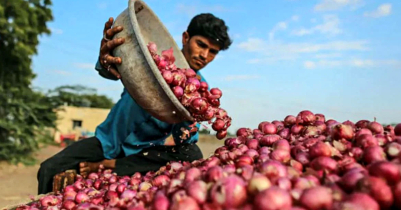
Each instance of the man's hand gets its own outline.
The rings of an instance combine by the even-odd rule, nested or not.
[[[67,171],[57,174],[53,177],[53,191],[54,193],[61,192],[66,186],[71,185],[75,182],[76,178],[76,174],[77,175],[75,170],[67,170]]]
[[[116,66],[114,65],[119,64],[123,63],[122,62],[121,58],[112,56],[112,52],[114,48],[124,43],[125,39],[123,38],[113,39],[114,35],[122,31],[123,27],[122,26],[112,27],[113,22],[113,18],[111,16],[108,21],[105,24],[105,25],[103,33],[103,37],[101,41],[100,53],[99,60],[101,65],[111,73],[115,76],[120,79],[121,77],[117,70]]]

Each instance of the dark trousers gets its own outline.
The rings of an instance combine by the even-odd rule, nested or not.
[[[52,157],[41,163],[41,165],[37,175],[38,183],[38,194],[45,194],[52,191],[53,177],[57,174],[66,171],[64,170],[76,169],[79,173],[79,162],[98,162],[105,159],[100,141],[95,137],[88,138],[80,140],[70,145]],[[114,171],[118,176],[122,176],[126,175],[130,176],[136,172],[139,172],[143,174],[149,171],[157,171],[162,166],[171,161],[187,161],[191,162],[202,158],[203,156],[199,147],[195,144],[182,144],[184,145],[170,146],[156,146],[148,148],[137,154],[126,156],[124,154],[120,154],[118,158],[116,158],[116,163]]]

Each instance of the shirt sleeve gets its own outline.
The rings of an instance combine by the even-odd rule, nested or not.
[[[100,64],[99,59],[98,59],[96,63],[95,68],[101,76],[107,79],[114,80],[118,80],[118,78],[116,77],[106,69]]]

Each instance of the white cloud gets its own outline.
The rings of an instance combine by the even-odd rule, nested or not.
[[[248,80],[257,79],[261,77],[258,75],[229,75],[223,78],[224,81],[228,81],[241,80],[239,81]]]
[[[61,70],[54,70],[50,71],[47,71],[47,72],[60,75],[64,76],[68,76],[72,74],[71,73],[67,71]]]
[[[74,63],[73,65],[78,68],[83,69],[89,69],[94,70],[95,66],[95,64],[93,63]]]
[[[337,58],[342,56],[342,54],[340,53],[323,53],[321,54],[315,54],[314,57],[319,59],[332,58]]]
[[[108,5],[107,4],[106,2],[99,2],[97,5],[98,9],[102,10],[106,9]]]
[[[314,10],[317,11],[331,11],[338,10],[343,8],[348,7],[352,10],[354,10],[364,5],[364,4],[363,0],[321,0],[320,3],[319,3],[314,6]]]
[[[392,10],[392,5],[388,3],[387,3],[379,6],[375,11],[367,12],[364,13],[364,16],[369,17],[377,18],[387,16],[391,14]]]
[[[62,29],[54,28],[50,27],[51,32],[55,34],[62,34],[63,32],[63,30]]]
[[[340,22],[339,18],[335,15],[325,15],[323,18],[323,23],[308,29],[303,28],[295,30],[292,31],[292,34],[298,36],[302,36],[312,34],[316,32],[318,32],[322,34],[332,35],[336,35],[342,33],[342,31],[339,26],[340,26]]]
[[[313,61],[305,61],[304,63],[304,67],[308,69],[313,69],[317,66],[316,65]]]
[[[269,33],[269,40],[272,41],[274,40],[275,33],[282,30],[286,30],[287,29],[289,24],[291,21],[295,22],[299,20],[299,16],[295,15],[293,15],[289,20],[283,21],[278,22]]]
[[[304,67],[307,69],[313,69],[317,68],[322,69],[336,67],[347,67],[364,68],[385,67],[401,68],[401,60],[378,60],[366,59],[362,59],[354,58],[356,59],[342,60],[329,60],[323,59],[315,61],[309,61],[309,60],[304,62]]]
[[[369,48],[366,46],[368,42],[364,40],[346,41],[335,41],[323,43],[310,43],[306,42],[302,43],[285,43],[277,41],[273,42],[266,41],[262,39],[256,38],[251,38],[246,41],[238,44],[236,47],[244,51],[256,53],[258,57],[247,61],[250,63],[267,63],[285,60],[295,60],[305,55],[314,53],[321,54],[328,53],[326,54],[334,53],[338,53],[346,51],[367,51]]]

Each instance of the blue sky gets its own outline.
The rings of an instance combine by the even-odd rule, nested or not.
[[[245,1],[237,0],[225,1],[147,0],[146,2],[159,17],[178,43],[191,18],[200,12],[210,12],[225,20],[234,42],[230,49],[219,54],[218,58],[201,71],[211,86],[220,88],[223,92],[222,105],[233,118],[232,130],[244,126],[255,128],[262,121],[282,120],[288,114],[296,115],[300,111],[306,109],[340,121],[365,119],[372,120],[375,116],[380,123],[401,122],[401,47],[401,28],[396,26],[401,20],[401,2],[394,0],[385,1],[377,0],[289,0]],[[80,84],[96,88],[98,93],[107,95],[115,101],[119,99],[123,87],[121,82],[107,80],[100,77],[94,69],[99,50],[104,22],[110,17],[116,17],[128,6],[128,1],[75,0],[71,1],[59,1],[53,0],[54,21],[48,25],[54,33],[50,36],[43,36],[33,63],[33,69],[37,75],[34,85],[45,89],[67,84]]]

